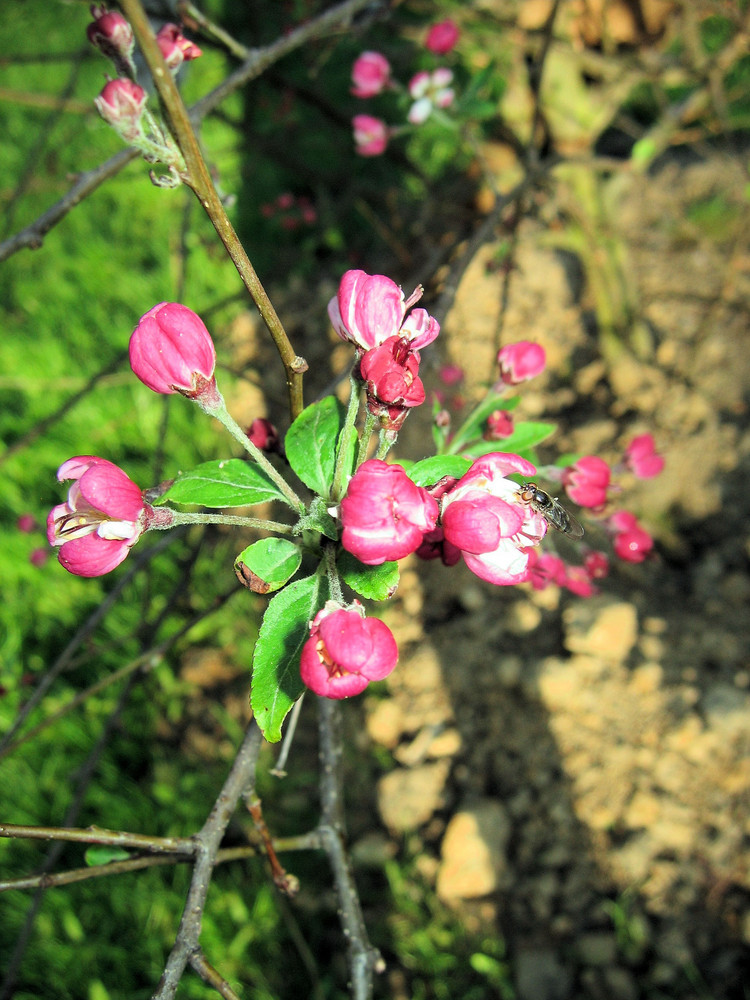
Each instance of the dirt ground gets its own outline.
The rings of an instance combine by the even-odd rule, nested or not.
[[[548,457],[568,451],[599,455],[616,465],[629,438],[649,430],[667,459],[662,476],[642,483],[621,475],[616,505],[633,510],[658,540],[654,557],[638,567],[619,563],[594,598],[485,585],[462,567],[407,563],[397,601],[384,612],[403,653],[384,698],[366,702],[368,737],[391,752],[397,765],[378,784],[379,817],[393,839],[418,831],[424,846],[423,873],[470,926],[496,926],[506,936],[519,1000],[746,997],[750,988],[750,664],[748,653],[750,435],[748,431],[750,254],[743,172],[734,159],[715,151],[705,156],[667,157],[648,179],[628,171],[601,182],[607,219],[617,219],[619,293],[628,306],[627,330],[602,330],[603,295],[585,262],[555,243],[554,218],[566,209],[566,183],[548,217],[522,224],[505,316],[500,320],[501,278],[491,264],[498,248],[488,244],[466,273],[441,335],[444,359],[464,366],[468,398],[493,376],[494,340],[538,339],[547,348],[550,371],[523,391],[518,416],[556,420],[561,427]],[[604,272],[615,252],[593,233],[591,259]],[[607,548],[602,530],[587,522],[586,544]],[[574,562],[582,553],[568,547],[564,556]]]

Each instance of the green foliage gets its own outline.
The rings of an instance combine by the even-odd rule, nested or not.
[[[329,396],[306,408],[294,421],[285,438],[285,449],[287,458],[293,470],[310,489],[326,498],[329,494],[333,478],[336,459],[336,444],[343,424],[344,408],[334,396]]]
[[[255,719],[269,742],[277,742],[281,737],[281,724],[294,703],[304,690],[299,674],[300,653],[309,636],[309,624],[329,598],[327,577],[314,576],[293,582],[274,597],[266,609],[253,656],[253,676],[251,702]]]
[[[235,569],[241,564],[263,585],[263,590],[257,592],[269,592],[279,589],[295,574],[301,563],[302,555],[297,545],[285,539],[279,538],[265,538],[245,548],[235,559]]]
[[[283,495],[264,470],[253,463],[238,459],[225,459],[217,461],[205,462],[186,472],[180,472],[175,481],[158,499],[157,504],[174,503],[185,505],[199,505],[211,508],[236,507],[250,506],[275,500],[286,501]]]

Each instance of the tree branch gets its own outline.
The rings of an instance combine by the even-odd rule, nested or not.
[[[333,874],[339,903],[339,913],[343,931],[348,944],[348,959],[352,997],[356,1000],[370,1000],[373,988],[373,973],[385,971],[385,964],[378,950],[370,944],[346,846],[342,794],[341,761],[343,752],[340,734],[340,706],[338,702],[319,696],[319,736],[321,821],[318,828],[323,848],[327,853]]]
[[[241,795],[248,794],[254,783],[255,767],[263,736],[253,719],[248,726],[244,738],[225,783],[201,831],[194,836],[196,861],[176,940],[152,1000],[170,1000],[174,997],[185,967],[199,951],[202,916],[219,847],[227,826]]]

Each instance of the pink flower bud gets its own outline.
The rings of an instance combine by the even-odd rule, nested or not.
[[[425,47],[430,51],[438,55],[444,55],[454,47],[458,40],[460,32],[454,21],[449,18],[433,25],[428,32],[425,42]]]
[[[365,383],[369,409],[375,413],[379,413],[382,406],[402,408],[408,408],[420,405],[425,401],[425,390],[418,376],[420,358],[418,353],[410,350],[408,342],[395,335],[389,338],[380,346],[367,351],[361,359],[360,366],[361,377]]]
[[[173,74],[179,69],[183,62],[193,60],[203,55],[202,50],[183,35],[177,25],[169,23],[161,28],[157,34],[156,39],[166,63]]]
[[[34,567],[39,568],[45,564],[49,557],[49,550],[42,548],[34,548],[29,556],[29,561]]]
[[[118,12],[108,11],[106,7],[94,5],[90,8],[94,20],[87,28],[87,35],[89,42],[100,50],[104,55],[113,60],[118,67],[118,71],[128,62],[134,49],[135,41],[132,29],[128,21]]]
[[[514,428],[513,417],[507,410],[497,409],[487,418],[486,429],[483,435],[484,440],[499,440],[509,437],[513,434]]]
[[[597,589],[593,584],[588,572],[584,566],[567,566],[562,584],[571,592],[580,597],[589,597],[597,593]]]
[[[607,463],[601,458],[594,456],[585,456],[563,471],[562,480],[568,495],[574,502],[582,506],[596,509],[604,506],[607,501],[607,492],[611,477],[611,471]]]
[[[475,461],[469,470],[443,498],[441,521],[446,540],[460,549],[467,567],[480,578],[499,585],[520,583],[528,579],[530,551],[545,535],[547,528],[546,520],[529,505],[519,500],[519,485],[506,477],[517,472],[527,478],[537,471],[532,464],[519,456],[505,453],[492,453]]]
[[[347,493],[340,505],[339,516],[343,527],[342,546],[366,565],[378,565],[388,560],[397,560],[415,551],[421,543],[423,534],[435,528],[438,516],[438,504],[424,488],[416,486],[408,477],[401,466],[388,464],[378,459],[371,459],[362,464],[349,482]]]
[[[357,115],[351,120],[354,134],[355,152],[361,156],[370,157],[381,155],[386,149],[390,136],[390,131],[384,120],[368,115]]]
[[[142,135],[141,121],[147,96],[143,88],[129,79],[123,77],[108,82],[94,102],[102,118],[109,124],[128,142],[132,142]]]
[[[256,418],[252,422],[250,427],[247,432],[247,437],[258,449],[269,453],[278,452],[280,449],[280,440],[278,430],[272,422],[264,418]]]
[[[372,51],[365,51],[357,58],[352,69],[352,79],[353,85],[351,92],[356,98],[367,98],[378,95],[389,83],[391,68],[389,62],[382,54]]]
[[[439,378],[446,387],[451,387],[460,383],[464,377],[464,369],[457,365],[443,365],[439,371]]]
[[[610,564],[609,559],[605,553],[597,550],[588,553],[584,559],[584,565],[589,575],[593,579],[603,579],[609,574],[610,568]]]
[[[187,307],[176,303],[160,303],[143,315],[130,338],[129,353],[132,370],[141,381],[155,392],[166,394],[179,393],[195,400],[208,409],[219,400],[214,374],[216,356],[213,341],[200,317]]]
[[[27,513],[20,516],[17,521],[17,527],[20,532],[28,534],[36,530],[37,524],[33,515]]]
[[[507,345],[500,350],[497,357],[501,381],[507,385],[516,385],[535,377],[543,371],[546,363],[546,355],[543,347],[536,342],[521,341],[516,343]]]
[[[411,350],[419,350],[433,341],[439,334],[440,326],[424,309],[413,309],[407,316],[407,311],[418,301],[422,293],[420,285],[406,301],[400,287],[385,275],[370,275],[360,270],[349,270],[342,277],[337,296],[331,299],[328,305],[329,318],[338,335],[364,352],[380,346],[391,337],[399,337],[408,341]]]
[[[315,616],[310,628],[310,636],[302,650],[300,668],[301,677],[306,686],[322,697],[340,699],[361,693],[371,681],[381,680],[390,674],[396,665],[398,657],[398,648],[390,629],[381,620],[365,617],[363,607],[356,601],[349,609],[331,601]]]
[[[566,568],[564,561],[559,557],[551,553],[539,553],[535,550],[531,550],[529,554],[529,581],[535,590],[543,590],[552,584],[562,585],[565,578]]]
[[[447,568],[457,564],[461,557],[461,551],[445,539],[443,529],[439,526],[431,531],[425,533],[422,542],[416,551],[416,556],[426,561],[439,558]]]
[[[655,451],[655,445],[653,436],[647,433],[636,437],[629,443],[625,450],[625,460],[628,467],[637,477],[642,479],[653,478],[662,472],[665,462],[664,457]]]
[[[105,574],[121,563],[149,523],[151,509],[144,502],[141,490],[121,469],[109,461],[93,456],[78,456],[68,460],[58,469],[58,481],[73,479],[66,502],[53,508],[47,519],[47,534],[50,545],[59,547],[58,558],[65,569],[78,576],[91,577]]]
[[[638,523],[634,515],[626,511],[619,511],[612,515],[607,522],[609,528],[616,533],[613,543],[614,551],[618,557],[628,562],[639,563],[645,560],[653,548],[655,540]]]

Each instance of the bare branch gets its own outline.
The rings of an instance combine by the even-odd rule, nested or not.
[[[343,753],[340,734],[340,707],[338,702],[319,696],[319,734],[321,821],[318,828],[323,847],[328,856],[335,882],[339,904],[339,913],[343,931],[348,943],[348,961],[351,980],[350,984],[353,1000],[370,1000],[373,988],[373,973],[385,971],[385,964],[379,952],[370,944],[345,842],[345,832],[343,815],[341,761]]]
[[[203,911],[220,843],[241,795],[249,794],[254,785],[255,767],[263,735],[252,719],[226,781],[201,831],[193,838],[196,845],[196,862],[176,941],[154,995],[154,1000],[169,1000],[174,997],[184,970],[193,955],[198,954]]]
[[[205,958],[202,951],[199,950],[190,955],[190,965],[203,980],[217,991],[226,1000],[240,1000],[239,995],[234,991],[230,985],[208,962]]]

